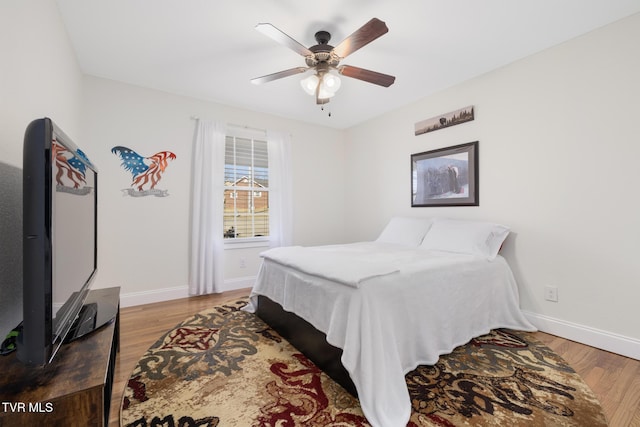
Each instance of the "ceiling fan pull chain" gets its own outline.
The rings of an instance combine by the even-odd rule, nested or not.
[[[332,116],[331,111],[328,111],[328,117],[331,117]],[[324,111],[324,105],[321,105],[321,111]]]

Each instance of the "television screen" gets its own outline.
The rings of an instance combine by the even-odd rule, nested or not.
[[[82,150],[49,119],[36,119],[28,126],[25,133],[23,162],[23,314],[22,331],[17,340],[18,358],[25,363],[42,365],[51,362],[62,342],[91,329],[90,322],[96,319],[89,306],[82,308],[97,270],[97,197],[98,180],[97,171]]]
[[[83,301],[89,289],[80,290],[95,271],[95,224],[94,220],[96,179],[94,171],[89,167],[90,163],[82,151],[66,145],[59,135],[55,135],[52,144],[52,183],[56,184],[52,204],[52,230],[53,258],[52,299],[53,341],[64,339],[72,320],[67,318],[74,312],[61,309],[73,296]]]

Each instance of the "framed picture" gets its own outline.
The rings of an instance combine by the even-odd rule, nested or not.
[[[448,127],[453,126],[474,120],[475,113],[474,112],[474,106],[469,106],[435,117],[434,117],[415,123],[415,134],[416,136]]]
[[[478,141],[468,143],[411,155],[411,207],[456,206],[479,206],[478,165]]]

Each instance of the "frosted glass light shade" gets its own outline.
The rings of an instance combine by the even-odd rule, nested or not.
[[[316,74],[312,75],[311,75],[304,79],[300,81],[302,87],[305,92],[310,95],[315,95],[317,86],[318,86],[319,80]]]
[[[321,82],[318,92],[318,98],[323,99],[327,99],[333,97],[336,93],[332,91],[327,89],[325,85]]]
[[[332,74],[327,73],[323,78],[323,84],[327,90],[332,92],[334,93],[338,91],[341,85],[341,81],[339,77],[333,74]]]
[[[317,91],[317,99],[328,99],[334,96],[337,90],[340,88],[341,82],[338,76],[328,73],[322,73],[322,75],[315,74],[307,77],[300,81],[301,86],[306,93],[315,97]]]

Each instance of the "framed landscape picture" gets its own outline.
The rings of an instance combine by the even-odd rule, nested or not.
[[[468,106],[455,111],[454,111],[434,117],[415,123],[415,134],[416,136],[448,127],[453,126],[474,120],[475,115],[474,106]]]
[[[479,206],[478,167],[478,141],[414,154],[411,155],[411,207],[456,206]]]

